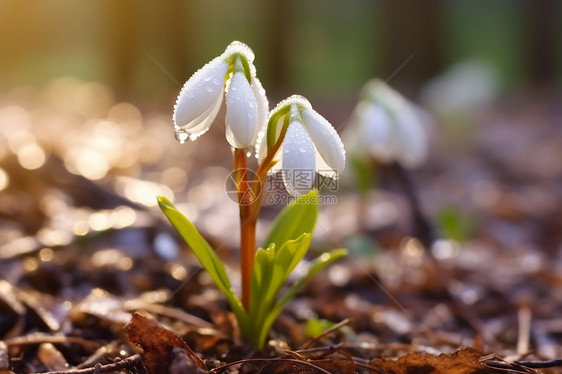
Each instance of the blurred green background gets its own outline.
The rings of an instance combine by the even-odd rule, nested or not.
[[[471,1],[451,0],[419,1],[387,0],[298,0],[275,1],[243,0],[238,1],[210,0],[183,1],[177,0],[154,1],[140,0],[1,0],[0,8],[0,94],[20,85],[41,86],[57,76],[71,76],[110,84],[120,99],[131,100],[176,96],[178,82],[182,83],[199,67],[222,52],[232,40],[244,41],[254,50],[259,75],[267,91],[282,98],[292,93],[333,98],[355,97],[362,84],[371,77],[392,77],[392,83],[407,92],[416,93],[422,84],[458,61],[478,59],[487,63],[496,71],[502,90],[541,85],[558,87],[562,81],[562,2],[554,0],[505,0]]]

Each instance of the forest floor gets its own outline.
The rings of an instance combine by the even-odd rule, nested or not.
[[[242,342],[235,320],[225,300],[157,208],[155,195],[168,195],[211,242],[226,263],[232,279],[237,279],[238,212],[224,191],[230,156],[228,147],[213,147],[225,139],[217,128],[196,142],[182,145],[174,141],[169,112],[141,111],[129,104],[117,104],[104,86],[62,79],[42,90],[19,90],[0,102],[0,373],[91,373],[114,372],[149,373],[258,373],[509,373],[562,372],[562,301],[562,108],[550,97],[512,97],[455,126],[433,128],[432,156],[425,166],[409,173],[426,223],[426,238],[416,239],[421,230],[399,179],[382,167],[379,182],[362,200],[344,179],[337,193],[337,204],[322,206],[311,253],[342,246],[349,249],[349,256],[310,279],[294,301],[290,302],[274,325],[266,348],[260,352]],[[264,206],[258,243],[279,206]]]

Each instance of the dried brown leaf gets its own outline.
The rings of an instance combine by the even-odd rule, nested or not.
[[[44,343],[39,346],[37,356],[49,370],[67,370],[69,367],[68,363],[66,359],[63,355],[53,344],[49,343]]]
[[[193,368],[193,373],[202,372],[206,372],[206,368],[204,364],[201,360],[180,337],[175,334],[161,325],[153,318],[146,314],[136,312],[133,316],[131,320],[125,327],[125,334],[130,343],[139,346],[142,350],[143,363],[149,374],[156,374],[169,372],[171,364],[178,365],[177,360],[179,356],[176,349],[174,354],[174,348],[179,348],[185,351],[192,362],[185,363],[187,366]]]
[[[452,374],[482,374],[487,372],[479,360],[482,355],[472,348],[465,348],[450,354],[441,354],[437,356],[425,353],[416,352],[407,354],[397,359],[378,358],[371,360],[368,366],[379,373],[398,374],[439,374],[443,373]]]

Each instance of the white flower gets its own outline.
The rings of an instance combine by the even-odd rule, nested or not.
[[[366,84],[364,91],[365,98],[358,104],[352,116],[350,125],[345,132],[346,144],[350,144],[357,153],[367,152],[381,162],[386,163],[395,161],[408,168],[416,168],[426,160],[428,151],[428,142],[422,119],[416,107],[382,81],[374,78]]]
[[[173,119],[177,133],[186,134],[188,138],[193,140],[208,131],[217,116],[226,91],[226,106],[227,110],[225,131],[228,142],[235,148],[245,148],[255,143],[258,133],[265,124],[268,108],[268,104],[264,89],[256,76],[255,69],[253,64],[254,56],[250,48],[239,42],[233,42],[227,48],[223,54],[208,63],[190,77],[183,87],[177,99],[174,109]]]
[[[276,142],[288,115],[288,127],[282,145],[275,155],[276,164],[272,171],[281,169],[284,184],[288,192],[295,196],[301,195],[311,190],[316,172],[326,177],[335,178],[342,172],[345,166],[345,150],[338,134],[329,122],[314,110],[306,99],[296,94],[279,103],[271,113],[270,117],[280,112],[285,113],[278,118],[275,138]],[[260,160],[264,159],[267,149],[267,142],[263,133],[256,154]]]

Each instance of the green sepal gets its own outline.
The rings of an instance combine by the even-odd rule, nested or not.
[[[284,106],[275,112],[271,114],[267,126],[267,131],[266,138],[268,150],[272,149],[275,146],[277,134],[277,127],[279,119],[290,111],[290,106]],[[283,128],[287,128],[289,124],[289,116],[286,116],[283,123]]]

